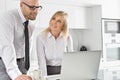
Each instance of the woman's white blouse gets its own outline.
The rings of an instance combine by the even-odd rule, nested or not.
[[[60,35],[56,40],[52,34],[50,33],[47,34],[49,35],[42,34],[38,35],[36,41],[36,45],[38,60],[40,70],[42,70],[42,75],[47,75],[46,65],[57,66],[61,65],[62,61],[62,56],[64,52],[68,51],[72,51],[73,49],[73,42],[71,37],[69,35],[67,39],[65,39],[60,33]]]

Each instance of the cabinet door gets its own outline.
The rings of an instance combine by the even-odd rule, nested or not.
[[[109,18],[116,19],[120,19],[120,0],[104,0],[102,4],[102,18]]]
[[[56,11],[60,11],[61,10],[66,12],[67,14],[68,12],[68,27],[71,28],[84,28],[86,24],[85,19],[86,19],[85,16],[86,16],[84,7],[80,7],[68,5],[64,5],[58,4],[59,5],[55,4],[43,4],[43,6],[42,4],[43,8],[39,13],[37,19],[37,27],[45,27],[43,28],[48,27],[49,23],[49,21],[52,16]]]
[[[119,44],[120,44],[120,33],[118,34],[116,34],[116,38],[114,39],[116,39],[116,43]]]

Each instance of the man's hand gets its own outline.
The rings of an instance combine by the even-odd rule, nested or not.
[[[15,80],[32,80],[32,78],[30,76],[22,74],[23,75],[18,76]]]

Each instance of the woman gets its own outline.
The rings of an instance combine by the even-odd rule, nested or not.
[[[67,13],[66,13],[62,11],[57,11],[52,17],[50,20],[49,25],[50,26],[41,33],[41,34],[37,36],[36,43],[37,52],[38,60],[39,67],[42,72],[43,77],[44,76],[49,75],[60,74],[62,60],[62,56],[65,51],[72,51],[73,49],[73,44],[72,39],[68,34],[67,19]]]

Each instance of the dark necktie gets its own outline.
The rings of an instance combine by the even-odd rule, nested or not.
[[[25,67],[28,71],[30,65],[29,56],[29,39],[28,26],[28,21],[25,21],[24,24],[25,30],[24,28],[25,40]]]

